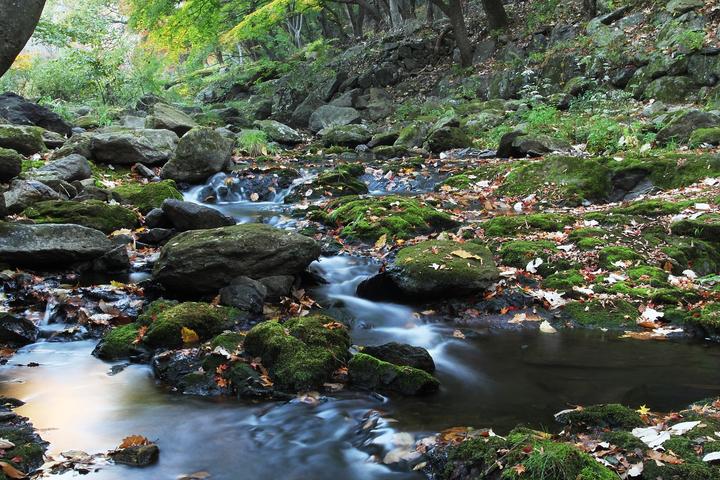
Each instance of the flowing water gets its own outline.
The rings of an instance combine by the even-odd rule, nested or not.
[[[251,480],[282,477],[289,479],[422,479],[420,473],[386,466],[376,460],[395,446],[398,431],[419,436],[459,424],[493,428],[502,433],[519,423],[552,428],[552,413],[576,404],[620,402],[632,405],[648,404],[653,409],[676,409],[701,398],[720,394],[720,351],[697,344],[678,342],[644,342],[616,339],[617,335],[585,331],[561,331],[552,336],[529,331],[483,331],[463,339],[453,337],[453,324],[422,320],[411,306],[366,301],[355,296],[356,285],[379,268],[371,259],[341,255],[321,259],[311,266],[329,282],[313,290],[312,295],[327,308],[350,321],[355,344],[376,344],[395,341],[427,347],[435,361],[442,388],[437,395],[419,398],[386,397],[347,391],[315,402],[264,403],[196,398],[168,393],[154,381],[149,366],[131,364],[117,373],[112,364],[91,357],[95,341],[40,342],[21,349],[0,372],[0,393],[28,402],[16,411],[29,417],[50,445],[49,454],[75,449],[97,454],[113,448],[128,434],[141,434],[157,441],[161,449],[160,462],[143,470],[107,464],[89,476],[94,479],[173,479],[184,473],[207,471],[217,480]],[[285,206],[278,202],[254,203],[241,199],[212,206],[243,221],[263,221],[291,227]],[[361,428],[371,410],[385,412],[371,428]],[[197,200],[198,188],[187,193],[188,199]],[[68,472],[55,478],[71,478],[79,474]],[[47,317],[42,329],[54,328]],[[52,304],[45,316],[52,317]]]

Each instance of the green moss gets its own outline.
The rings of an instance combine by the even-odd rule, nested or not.
[[[655,287],[663,287],[667,286],[668,273],[661,269],[656,267],[646,266],[638,266],[627,269],[626,273],[630,279],[634,281],[637,284],[646,284]]]
[[[0,459],[9,463],[23,472],[28,472],[40,467],[44,462],[45,445],[38,440],[34,435],[31,427],[2,427],[0,430],[0,438],[7,440],[13,443],[16,447],[1,451]]]
[[[260,358],[269,371],[278,388],[282,390],[299,391],[317,388],[329,379],[334,370],[343,365],[349,356],[350,339],[346,329],[331,318],[319,315],[300,318],[293,318],[283,324],[273,321],[262,322],[251,329],[245,338],[244,347],[247,353]]]
[[[715,127],[711,128],[703,128],[697,129],[693,131],[690,137],[690,145],[693,147],[697,147],[706,144],[714,146],[720,145],[720,127]]]
[[[385,389],[398,392],[404,395],[421,395],[436,392],[439,388],[439,382],[430,374],[422,370],[407,366],[400,366],[384,361],[363,353],[357,353],[350,361],[348,365],[348,372],[350,380],[356,386],[372,390]]]
[[[144,311],[138,317],[136,321],[140,326],[148,326],[157,320],[160,313],[173,307],[179,304],[177,301],[160,299],[153,302],[146,306]]]
[[[589,455],[581,451],[572,445],[554,442],[550,440],[541,440],[532,443],[532,452],[521,463],[524,467],[524,472],[519,475],[515,469],[509,468],[502,473],[502,479],[546,480],[617,480],[617,475],[602,465]]]
[[[671,224],[672,234],[688,236],[704,240],[713,243],[720,243],[720,214],[711,213],[713,214],[706,214],[694,219],[687,219]]]
[[[596,249],[596,248],[605,246],[607,243],[607,241],[603,239],[594,237],[590,237],[581,239],[577,242],[577,246],[580,250],[587,251]]]
[[[368,193],[368,189],[366,184],[356,177],[364,173],[364,169],[361,164],[348,164],[336,168],[328,172],[320,174],[316,180],[312,182],[311,186],[312,194],[306,195],[307,190],[294,192],[286,197],[285,202],[290,203],[296,202],[305,199],[312,199],[324,197],[338,197],[348,195],[358,195]]]
[[[607,230],[594,227],[585,227],[574,230],[568,237],[571,242],[575,242],[580,250],[592,250],[600,246],[604,246],[607,242],[604,238],[607,234]]]
[[[558,259],[550,260],[558,251],[555,243],[550,241],[542,240],[535,241],[517,240],[503,243],[499,253],[503,264],[507,266],[524,269],[530,261],[540,258],[544,261],[538,268],[538,273],[543,276],[547,276],[558,271],[567,270],[575,267],[569,261]]]
[[[570,302],[564,306],[564,314],[581,326],[588,326],[608,328],[617,328],[629,325],[635,325],[635,321],[639,314],[637,308],[627,301],[619,300],[603,303],[598,300],[593,300],[588,302]]]
[[[685,201],[674,201],[672,202],[659,199],[652,199],[634,202],[627,206],[614,208],[610,211],[614,213],[634,215],[652,216],[671,215],[679,213],[694,204],[695,202],[691,200]]]
[[[686,317],[689,326],[697,331],[699,335],[704,338],[712,338],[720,341],[720,303],[709,303],[699,310],[692,312],[692,314]]]
[[[508,171],[510,165],[504,164],[487,164],[451,176],[441,182],[436,186],[436,190],[440,190],[444,187],[448,187],[458,189],[468,189],[473,185],[483,181],[491,181]]]
[[[592,213],[587,213],[584,217],[585,220],[590,221],[596,221],[604,225],[626,225],[632,223],[633,217],[623,214],[617,214],[610,212],[590,212]]]
[[[543,280],[542,284],[543,288],[564,291],[571,291],[574,286],[580,286],[586,283],[582,274],[577,270],[566,270],[552,274]]]
[[[515,234],[532,230],[538,230],[551,232],[562,231],[564,226],[573,224],[574,220],[571,216],[565,215],[547,213],[549,214],[537,214],[510,216],[504,216],[493,218],[481,224],[487,236],[511,236]]]
[[[24,210],[21,214],[40,224],[74,224],[96,229],[108,233],[124,228],[131,229],[136,226],[138,219],[136,214],[132,211],[119,205],[111,205],[98,200],[87,200],[82,202],[72,201],[47,201],[36,203]]]
[[[458,226],[457,222],[452,219],[450,215],[423,204],[414,199],[394,196],[365,198],[353,197],[345,197],[338,200],[330,206],[332,210],[326,218],[327,223],[342,225],[341,236],[353,240],[375,241],[383,235],[400,239],[412,238],[417,235],[440,231]]]
[[[673,265],[673,272],[678,274],[687,269],[691,269],[700,275],[706,275],[714,273],[720,270],[720,251],[710,243],[699,239],[670,236],[664,239],[668,246],[662,248],[662,251],[670,258]]]
[[[226,350],[227,352],[232,353],[237,351],[239,347],[243,342],[245,337],[242,333],[232,332],[224,332],[210,340],[209,345],[213,349],[220,347]]]
[[[457,445],[449,447],[447,455],[448,459],[444,472],[444,478],[456,478],[453,474],[454,471],[485,471],[491,468],[498,460],[502,455],[499,451],[507,449],[507,444],[506,440],[498,436],[484,437],[468,439]]]
[[[619,431],[613,431],[603,432],[601,439],[624,450],[633,451],[637,449],[644,450],[648,447],[638,438],[627,431],[617,430]]]
[[[614,264],[618,262],[633,262],[644,258],[638,253],[629,247],[621,246],[609,246],[602,249],[599,253],[599,264],[602,268],[609,269],[613,269],[617,268]]]
[[[562,423],[572,425],[577,425],[594,428],[616,428],[631,429],[637,427],[642,426],[643,422],[639,413],[627,407],[617,404],[604,404],[585,407],[569,412],[563,414],[556,419]]]
[[[138,324],[131,323],[126,325],[116,327],[106,332],[94,352],[97,357],[106,360],[114,360],[128,358],[138,351],[134,343],[138,336]]]
[[[119,186],[112,190],[115,193],[121,198],[122,202],[133,205],[139,209],[142,213],[146,213],[155,208],[159,208],[164,200],[168,198],[182,200],[183,196],[177,189],[174,180],[165,180],[160,182],[150,183],[144,185],[138,184],[130,184]]]
[[[0,125],[0,147],[14,150],[24,155],[32,155],[38,153],[45,152],[46,148],[42,136],[43,129],[38,127],[30,126],[6,125]]]
[[[193,330],[197,333],[201,341],[206,340],[232,327],[241,312],[233,308],[216,306],[204,303],[186,302],[161,311],[149,326],[143,339],[144,343],[154,347],[165,347],[176,348],[183,345],[181,333],[183,327]]]

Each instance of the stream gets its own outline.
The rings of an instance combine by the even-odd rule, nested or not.
[[[111,450],[127,435],[140,434],[158,442],[161,452],[158,464],[142,469],[107,464],[89,476],[94,479],[169,479],[199,471],[209,471],[212,480],[274,479],[281,471],[285,479],[423,479],[422,474],[383,464],[379,460],[400,443],[398,432],[409,432],[416,438],[453,426],[464,425],[493,428],[501,434],[520,423],[555,430],[552,413],[579,404],[618,402],[634,406],[647,404],[654,410],[677,409],[702,398],[720,394],[720,350],[689,342],[655,342],[618,339],[616,334],[597,331],[563,330],[551,336],[534,331],[484,331],[459,339],[453,335],[456,325],[416,316],[413,306],[367,301],[354,295],[357,284],[378,270],[372,259],[342,255],[321,258],[310,267],[329,282],[312,290],[311,295],[326,308],[350,320],[353,343],[368,345],[394,341],[426,347],[435,361],[442,391],[430,397],[409,398],[345,391],[315,402],[262,403],[225,399],[206,399],[170,394],[155,382],[148,365],[130,365],[115,374],[109,364],[90,355],[97,341],[41,342],[22,348],[0,371],[0,394],[20,398],[28,403],[16,412],[29,417],[44,439],[50,442],[48,453],[54,456],[66,450],[82,450],[92,454]],[[242,222],[259,221],[290,229],[294,223],[280,194],[274,202],[251,202],[241,198],[211,205]],[[384,412],[369,428],[361,428],[372,410]],[[185,200],[198,201],[199,186],[187,191]],[[80,475],[72,471],[52,478],[74,478]]]

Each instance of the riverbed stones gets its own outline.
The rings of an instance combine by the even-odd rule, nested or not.
[[[19,154],[13,149],[0,148],[0,182],[6,182],[18,176],[22,169],[23,156]]]
[[[107,132],[99,133],[92,136],[90,148],[92,156],[96,161],[114,165],[133,165],[138,162],[147,165],[161,165],[168,161],[175,150],[179,140],[177,134],[169,130],[159,129],[117,129]]]
[[[67,265],[99,258],[113,249],[113,245],[102,232],[89,228],[76,225],[59,224],[33,225],[0,222],[0,261],[12,266],[40,266],[45,267]]]
[[[569,150],[570,146],[567,142],[544,135],[536,134],[530,134],[520,131],[515,131],[503,135],[500,141],[497,152],[497,156],[501,158],[515,158],[538,157],[548,153]]]
[[[23,346],[33,343],[37,340],[38,332],[38,328],[32,321],[24,317],[6,313],[0,313],[0,343],[5,344],[10,344],[16,346]]]
[[[462,244],[452,241],[432,240],[399,250],[394,263],[388,267],[386,271],[361,283],[358,287],[358,294],[371,299],[411,298],[423,299],[428,298],[465,296],[483,292],[493,283],[499,279],[499,273],[489,249],[483,245],[470,242]]]
[[[362,348],[362,352],[372,356],[380,360],[402,366],[407,366],[415,368],[431,373],[435,372],[435,364],[429,352],[424,348],[396,342],[390,342],[385,344],[373,346],[366,346]]]
[[[676,117],[666,126],[659,131],[657,135],[657,142],[664,144],[671,141],[675,141],[679,143],[687,143],[695,130],[705,128],[720,127],[720,116],[714,114],[709,112],[697,111],[696,110],[687,112]]]
[[[154,463],[158,460],[160,450],[156,444],[149,444],[147,445],[137,445],[113,451],[109,455],[115,463],[117,463],[132,466],[142,467],[150,465]]]
[[[227,306],[234,307],[254,314],[262,313],[264,301],[267,295],[267,289],[263,283],[245,276],[241,276],[231,281],[229,286],[220,289],[220,304]]]
[[[0,125],[0,148],[12,149],[24,155],[31,155],[42,152],[46,150],[42,135],[43,129],[38,127],[30,126]]]
[[[200,341],[205,341],[222,332],[233,327],[236,322],[245,316],[242,312],[237,309],[197,302],[186,302],[157,309],[157,314],[147,322],[140,322],[148,328],[142,340],[145,345],[153,347],[180,348],[186,341],[186,336],[189,330],[195,333]]]
[[[255,279],[277,275],[296,275],[305,270],[310,263],[320,256],[320,245],[308,237],[262,224],[244,224],[213,229],[184,232],[176,237],[164,247],[154,269],[154,278],[168,289],[189,292],[212,293],[228,285],[240,273]]]
[[[317,133],[323,140],[326,146],[341,146],[352,147],[369,142],[372,137],[372,131],[366,125],[358,124],[350,125],[337,125],[324,128]]]
[[[71,126],[57,114],[47,108],[27,100],[21,96],[11,92],[7,92],[0,95],[0,118],[4,118],[12,124],[19,125],[34,125],[57,133],[65,136],[70,134]]]
[[[153,113],[145,118],[145,128],[152,129],[162,129],[174,131],[178,136],[182,136],[193,128],[198,126],[194,119],[182,111],[163,103],[158,103],[153,106]]]
[[[380,360],[370,355],[363,353],[355,354],[348,364],[348,373],[351,384],[357,387],[372,390],[391,390],[409,396],[430,394],[439,391],[439,381],[425,371],[407,366],[400,366]]]
[[[203,181],[212,175],[225,169],[231,161],[233,142],[211,128],[202,127],[193,129],[183,136],[180,140],[173,156],[161,171],[161,177],[165,179],[172,179],[177,181],[190,183]]]
[[[309,128],[315,133],[329,127],[346,125],[360,123],[361,119],[360,113],[352,107],[340,107],[332,105],[323,105],[312,113],[309,120]]]
[[[78,154],[72,154],[67,156],[50,162],[39,168],[34,169],[27,173],[27,177],[40,181],[51,180],[62,180],[68,182],[78,181],[88,179],[92,177],[92,172],[90,164],[86,158]]]
[[[282,123],[272,120],[259,120],[254,122],[254,126],[265,133],[270,140],[283,144],[289,145],[293,145],[304,142],[303,136],[294,129]]]
[[[155,208],[160,208],[163,203],[166,199],[173,199],[182,200],[183,196],[178,190],[174,181],[170,180],[164,180],[164,181],[141,184],[130,183],[117,187],[112,190],[112,194],[117,196],[122,203],[132,205],[136,207],[143,213],[149,212]]]
[[[49,200],[61,200],[62,196],[44,183],[33,180],[15,180],[11,185],[9,190],[4,193],[4,198],[7,210],[11,213],[19,213],[28,207],[38,202]]]
[[[198,230],[215,228],[232,225],[236,223],[234,219],[222,213],[217,210],[200,204],[173,199],[164,200],[161,208],[164,216],[177,231],[182,232],[190,230]]]
[[[135,227],[138,222],[138,216],[132,211],[119,205],[110,205],[99,200],[75,201],[70,200],[66,201],[46,201],[36,203],[23,211],[23,215],[31,219],[35,224],[75,224],[99,230],[107,234],[120,229],[130,229]]]

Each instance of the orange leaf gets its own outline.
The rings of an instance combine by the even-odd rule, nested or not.
[[[123,439],[121,443],[118,448],[123,449],[132,447],[137,446],[148,445],[152,443],[145,437],[140,435],[132,435]]]
[[[26,475],[8,463],[0,460],[0,467],[5,475],[6,476],[13,479],[21,479],[26,478]]]

